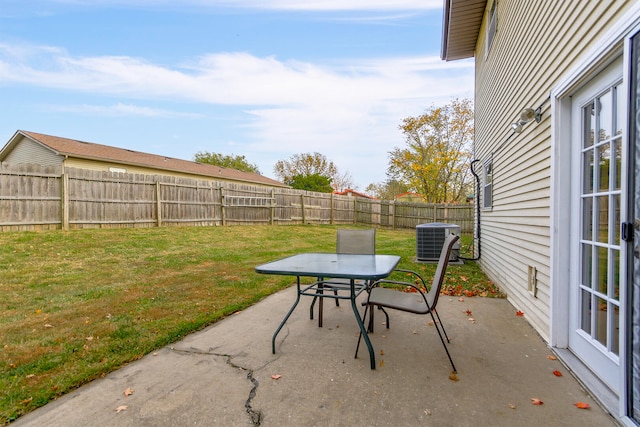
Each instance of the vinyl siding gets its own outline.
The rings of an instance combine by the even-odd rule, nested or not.
[[[485,35],[488,10],[479,34],[476,51],[475,132],[475,158],[482,160],[493,158],[493,208],[481,212],[482,267],[491,279],[506,292],[511,302],[522,311],[534,327],[545,339],[549,340],[551,288],[550,280],[551,146],[551,127],[549,96],[551,90],[573,65],[628,9],[633,2],[528,0],[499,0],[498,5],[498,19],[497,30],[490,53],[485,58]],[[514,134],[509,125],[518,119],[521,109],[542,107],[542,121],[526,124],[521,134]],[[537,268],[537,298],[528,291],[528,265]]]
[[[52,151],[35,142],[28,138],[22,137],[15,147],[7,156],[3,161],[11,163],[34,163],[46,166],[60,166],[63,161],[63,157],[56,154]]]

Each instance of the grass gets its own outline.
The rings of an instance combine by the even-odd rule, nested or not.
[[[255,274],[255,265],[301,252],[335,252],[336,226],[292,226],[197,227],[93,230],[0,233],[0,374],[0,423],[5,424],[65,393],[242,309],[292,284],[292,277]],[[451,295],[501,296],[473,261],[450,267],[444,291]],[[400,267],[418,270],[429,278],[435,267],[431,264],[415,263],[415,230],[379,230],[377,234],[377,252],[395,254],[402,256]],[[463,247],[471,241],[463,236]]]

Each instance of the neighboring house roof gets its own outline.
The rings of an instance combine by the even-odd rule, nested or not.
[[[366,198],[370,199],[374,199],[376,198],[370,196],[363,193],[358,192],[352,189],[346,189],[342,191],[334,191],[334,194],[339,195],[344,195],[356,197]]]
[[[487,0],[444,0],[443,31],[441,53],[441,58],[447,61],[468,58],[474,56],[477,41],[487,3]]]
[[[256,173],[246,172],[228,168],[141,152],[88,142],[19,130],[0,152],[0,162],[6,157],[16,144],[20,142],[22,135],[54,151],[57,155],[75,158],[129,165],[204,176],[219,179],[231,180],[278,187],[290,187],[280,182]]]
[[[395,199],[410,199],[417,198],[421,199],[424,197],[418,193],[414,192],[404,192],[406,193],[402,193],[395,196]]]

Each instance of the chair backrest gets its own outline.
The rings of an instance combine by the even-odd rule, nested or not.
[[[441,252],[435,274],[433,278],[431,287],[426,296],[429,306],[431,310],[435,309],[441,289],[448,264],[452,248],[455,243],[459,238],[459,235],[450,234],[445,240]]]
[[[342,254],[375,254],[375,229],[356,230],[346,229],[337,229],[337,235],[336,252]]]

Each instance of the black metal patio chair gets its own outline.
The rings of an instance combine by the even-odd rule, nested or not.
[[[444,339],[451,342],[437,312],[436,307],[448,264],[451,251],[454,244],[460,237],[452,234],[445,239],[431,286],[426,294],[416,283],[383,279],[375,282],[369,291],[368,298],[364,303],[366,306],[363,318],[366,322],[367,311],[369,314],[369,331],[373,332],[373,306],[398,310],[421,315],[429,314],[431,317],[454,372],[457,371]],[[419,277],[423,288],[427,289],[426,284],[420,275],[415,272],[411,272]],[[357,356],[362,335],[360,332],[356,353]],[[389,328],[389,319],[387,315],[386,327]],[[406,292],[407,288],[410,288],[416,292]],[[380,285],[389,285],[384,287]]]

